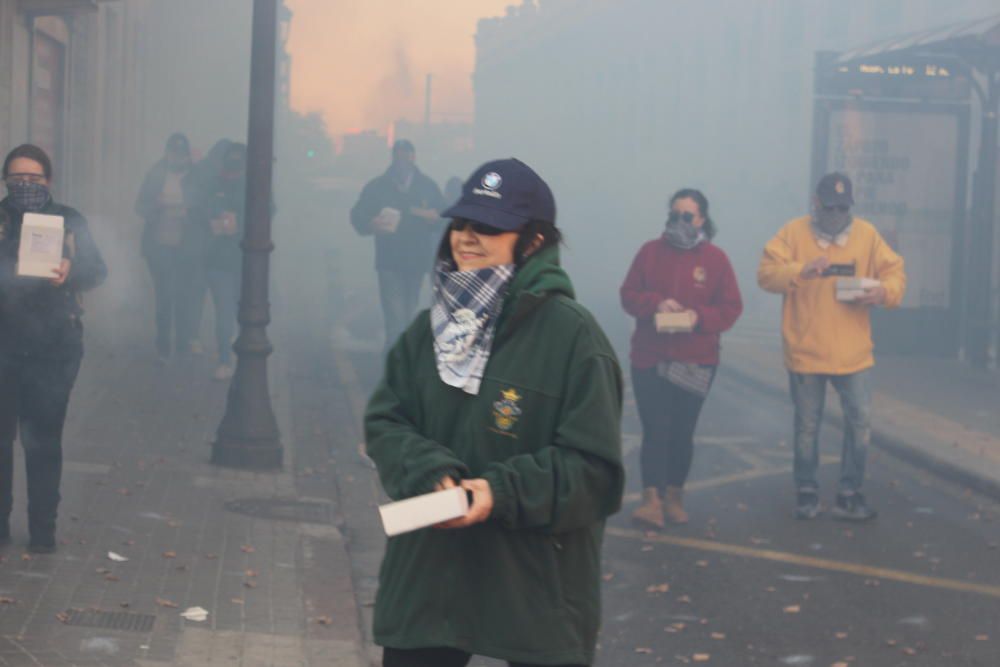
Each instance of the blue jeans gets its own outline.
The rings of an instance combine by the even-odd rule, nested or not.
[[[817,469],[819,462],[819,437],[825,401],[827,380],[832,384],[840,397],[844,418],[844,436],[842,449],[839,493],[849,494],[860,490],[864,478],[867,449],[871,439],[870,415],[871,411],[870,369],[846,375],[801,374],[790,372],[790,389],[795,408],[794,429],[794,477],[798,490],[818,490]]]
[[[226,270],[210,268],[206,273],[209,290],[212,296],[215,312],[215,332],[220,364],[228,365],[232,364],[232,339],[235,331],[240,290],[240,273]]]

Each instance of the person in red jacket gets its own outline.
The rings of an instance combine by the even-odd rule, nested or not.
[[[716,233],[706,197],[696,189],[681,189],[670,198],[670,211],[663,236],[644,244],[633,261],[619,293],[624,310],[637,321],[631,341],[631,372],[635,397],[643,432],[640,461],[644,499],[632,518],[643,525],[663,528],[667,519],[676,524],[689,520],[683,506],[682,491],[692,463],[694,430],[719,362],[720,334],[732,327],[742,312],[742,298],[728,255],[710,241]],[[690,332],[658,333],[655,323],[656,314],[687,312],[695,325]]]

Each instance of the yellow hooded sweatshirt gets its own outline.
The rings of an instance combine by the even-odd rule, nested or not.
[[[790,221],[766,244],[758,271],[758,283],[765,290],[784,295],[782,328],[785,362],[788,369],[797,373],[843,375],[855,373],[874,366],[869,306],[841,302],[836,299],[836,277],[823,277],[805,280],[800,277],[803,265],[825,254],[833,264],[856,263],[856,276],[879,279],[886,292],[885,307],[897,308],[903,299],[906,283],[903,259],[891,249],[872,224],[860,218],[854,218],[844,243],[821,243],[814,234],[809,215]]]

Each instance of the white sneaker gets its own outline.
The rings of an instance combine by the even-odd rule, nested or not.
[[[234,371],[233,367],[229,365],[223,364],[217,367],[213,375],[214,380],[219,381],[224,381],[233,377]]]

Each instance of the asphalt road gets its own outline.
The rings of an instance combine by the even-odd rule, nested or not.
[[[598,664],[610,666],[696,663],[711,665],[901,665],[1000,666],[1000,512],[995,504],[874,450],[870,451],[866,497],[881,513],[873,522],[859,525],[834,520],[828,513],[809,523],[793,519],[794,492],[789,441],[792,413],[789,403],[757,392],[722,373],[700,421],[694,467],[687,492],[691,524],[653,534],[636,530],[628,518],[639,490],[637,453],[640,431],[631,401],[626,407],[625,440],[630,480],[626,508],[610,521],[605,548],[605,619]],[[835,495],[841,433],[829,427],[822,435],[821,494],[827,508]]]
[[[852,524],[834,520],[828,513],[809,523],[794,519],[789,438],[792,416],[790,402],[754,390],[721,372],[702,415],[687,500],[691,523],[653,534],[634,528],[628,516],[639,498],[638,454],[640,430],[630,393],[627,398],[623,431],[629,479],[625,509],[609,521],[604,552],[604,620],[596,665],[606,667],[695,664],[735,667],[743,665],[989,667],[1000,666],[1000,508],[995,503],[871,449],[865,493],[881,515],[871,523]],[[826,508],[833,502],[839,460],[840,432],[827,426],[822,437],[821,495]],[[353,355],[362,391],[369,391],[379,370],[370,355]],[[494,661],[477,659],[472,665],[499,665]]]

